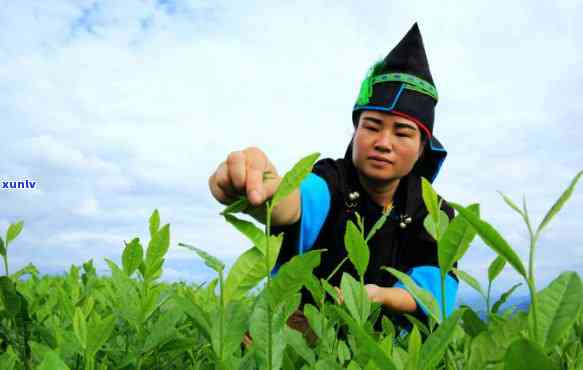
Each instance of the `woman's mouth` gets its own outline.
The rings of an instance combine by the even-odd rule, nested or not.
[[[385,158],[378,156],[369,156],[368,159],[373,163],[377,165],[381,165],[385,166],[393,163],[389,160]]]

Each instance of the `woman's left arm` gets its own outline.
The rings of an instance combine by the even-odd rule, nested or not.
[[[367,284],[365,287],[367,291],[369,299],[373,302],[381,303],[382,304],[391,311],[401,313],[412,313],[416,311],[417,307],[416,301],[410,293],[404,289],[393,287],[381,287],[375,284]]]

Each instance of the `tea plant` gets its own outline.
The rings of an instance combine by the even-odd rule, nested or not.
[[[97,276],[92,260],[73,267],[64,276],[41,276],[32,264],[9,275],[8,248],[22,231],[23,223],[10,224],[4,240],[0,237],[0,252],[4,260],[5,276],[0,277],[0,369],[219,369],[223,370],[284,369],[318,370],[443,369],[583,369],[583,285],[577,272],[563,272],[544,289],[535,291],[535,251],[542,231],[567,202],[583,172],[578,173],[535,230],[532,226],[525,200],[520,208],[503,193],[503,200],[524,219],[530,237],[528,269],[502,235],[480,216],[479,204],[465,206],[450,203],[459,213],[450,220],[442,209],[442,201],[426,180],[422,182],[423,198],[429,213],[423,224],[437,242],[442,294],[438,298],[419,287],[408,274],[390,267],[384,267],[401,282],[427,314],[426,322],[406,314],[410,325],[401,328],[382,314],[380,305],[369,301],[363,280],[370,258],[368,242],[387,220],[387,214],[382,214],[367,233],[360,215],[343,230],[347,256],[327,279],[317,279],[312,272],[320,263],[322,250],[313,250],[294,257],[273,273],[283,236],[272,234],[271,216],[275,205],[298,187],[319,156],[315,153],[303,159],[284,176],[276,192],[260,211],[265,213],[265,226],[262,230],[253,223],[237,217],[240,212],[255,212],[244,197],[224,209],[221,215],[250,241],[251,245],[228,270],[223,262],[196,246],[184,243],[177,245],[194,251],[217,276],[211,282],[195,285],[159,282],[170,243],[170,225],[161,226],[159,212],[154,210],[149,220],[150,239],[145,248],[137,236],[124,244],[120,265],[106,259],[111,276]],[[531,302],[528,312],[500,311],[501,306],[520,284],[515,285],[491,304],[492,284],[507,265],[519,272],[529,289]],[[452,273],[478,291],[484,299],[487,313],[484,322],[472,308],[463,306],[451,313],[447,312],[444,292],[447,275]],[[487,270],[488,288],[484,290],[476,279],[456,266],[477,236],[498,254]],[[312,329],[303,334],[287,326],[288,319],[299,312],[302,287],[315,299],[301,309]],[[357,276],[342,274],[339,287],[332,287],[329,279],[346,263],[353,264]]]

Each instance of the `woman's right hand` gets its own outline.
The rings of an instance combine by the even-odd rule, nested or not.
[[[239,196],[245,195],[252,206],[257,207],[264,203],[267,199],[271,198],[281,180],[278,175],[276,169],[263,151],[255,147],[250,147],[241,151],[236,151],[232,152],[227,156],[226,160],[219,165],[217,169],[209,178],[209,187],[212,194],[215,199],[222,204],[228,205],[237,200]],[[276,181],[263,181],[263,175],[267,171],[269,176]]]

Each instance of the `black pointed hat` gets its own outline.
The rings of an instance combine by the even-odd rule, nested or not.
[[[366,76],[361,85],[360,91],[352,113],[353,125],[357,126],[361,110],[368,110],[382,111],[405,117],[415,122],[428,139],[423,155],[412,170],[416,175],[426,177],[430,182],[435,179],[447,154],[442,144],[433,136],[434,116],[434,110],[438,100],[438,94],[430,70],[418,25],[416,22],[399,43],[391,50],[387,56],[375,63],[368,71]],[[352,142],[347,149],[351,152]]]

